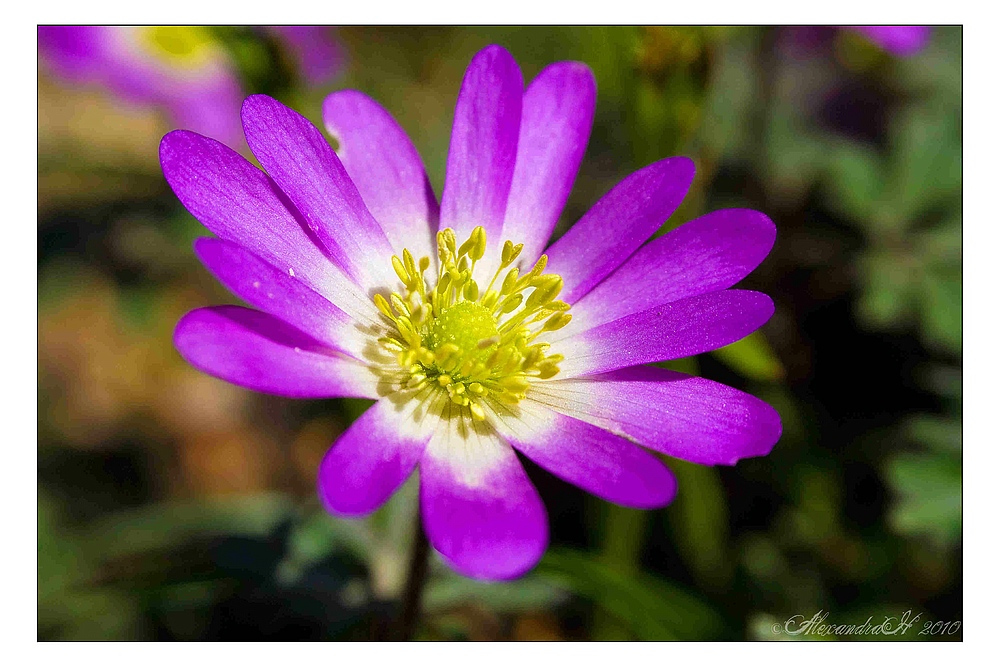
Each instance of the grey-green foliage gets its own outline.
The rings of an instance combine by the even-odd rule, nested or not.
[[[884,151],[841,138],[833,147],[826,172],[825,189],[830,205],[861,230],[866,238],[857,276],[863,291],[859,304],[859,317],[870,326],[878,328],[900,327],[915,322],[925,343],[939,350],[957,355],[961,353],[962,249],[961,185],[962,181],[961,98],[945,90],[926,86],[925,79],[913,79],[908,99],[891,118],[888,148]],[[942,54],[933,51],[916,59],[929,63]]]

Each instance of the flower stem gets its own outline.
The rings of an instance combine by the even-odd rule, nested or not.
[[[401,641],[408,641],[412,639],[418,624],[421,608],[421,600],[423,588],[427,577],[430,549],[427,537],[422,527],[421,517],[417,514],[410,561],[402,601],[402,609],[397,628],[397,639]]]

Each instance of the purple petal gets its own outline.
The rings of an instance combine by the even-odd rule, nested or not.
[[[523,79],[517,64],[504,48],[494,45],[481,50],[472,60],[465,73],[456,106],[442,197],[440,227],[454,229],[461,243],[478,224],[485,228],[488,241],[494,246],[499,242],[516,159],[523,90]]]
[[[252,305],[295,327],[318,341],[358,359],[363,359],[364,346],[371,340],[353,319],[297,278],[272,266],[238,244],[226,240],[202,238],[195,242],[195,252],[209,271],[235,295]]]
[[[236,152],[219,142],[188,131],[175,131],[166,135],[160,143],[160,160],[166,180],[188,211],[217,236],[240,244],[272,265],[294,275],[354,317],[373,318],[374,309],[366,296],[328,258],[299,221],[297,214],[272,180]]]
[[[530,267],[541,254],[557,222],[569,195],[587,144],[592,125],[596,100],[596,82],[590,68],[578,62],[560,62],[548,66],[531,82],[524,96],[516,162],[503,227],[503,238],[524,244],[520,263]]]
[[[562,275],[565,287],[560,298],[569,303],[576,302],[619,266],[667,220],[683,199],[694,177],[694,163],[686,157],[673,157],[656,162],[628,176],[603,197],[561,238],[549,248],[547,272]]]
[[[705,465],[734,465],[739,459],[768,454],[781,436],[781,418],[771,406],[753,396],[719,383],[655,367],[633,367],[599,375],[574,379],[535,383],[532,388],[531,398],[562,413],[631,439],[645,446],[670,456]]]
[[[923,49],[930,39],[931,26],[855,26],[850,29],[866,36],[868,39],[892,54],[905,57],[914,55]]]
[[[745,337],[764,324],[773,313],[774,307],[770,298],[758,292],[739,290],[727,290],[700,295],[665,304],[609,322],[561,340],[553,349],[565,355],[566,359],[561,365],[560,378],[599,373],[629,366],[690,356],[722,347]]]
[[[572,326],[579,331],[666,303],[692,296],[729,288],[749,274],[767,255],[774,243],[776,232],[774,224],[762,213],[744,209],[732,209],[714,212],[695,219],[656,239],[640,249],[612,274],[574,305]]]
[[[377,378],[365,365],[337,354],[284,322],[265,313],[236,306],[221,306],[191,311],[179,321],[174,334],[174,345],[188,362],[204,372],[237,385],[261,392],[299,398],[345,397],[375,398],[379,396]]]
[[[266,95],[252,95],[244,101],[242,115],[245,133],[252,152],[302,215],[311,231],[317,236],[334,259],[362,286],[396,284],[389,260],[393,252],[385,235],[366,207],[357,189],[350,179],[336,155],[319,130],[300,114]]]
[[[541,500],[512,449],[483,423],[473,423],[446,413],[441,423],[443,429],[432,438],[420,463],[421,486],[420,493],[424,526],[431,544],[455,570],[466,576],[483,579],[508,579],[520,576],[533,567],[542,556],[548,540],[547,516]]]
[[[340,144],[337,153],[351,179],[357,187],[367,207],[381,226],[397,254],[406,246],[418,257],[429,256],[436,259],[434,235],[437,229],[438,206],[420,157],[406,133],[377,102],[357,91],[345,90],[330,94],[323,103],[323,118],[327,130]]]
[[[403,394],[393,394],[380,400],[360,417],[340,437],[326,455],[319,468],[318,485],[319,495],[325,506],[333,513],[351,515],[365,514],[379,507],[392,495],[414,470],[432,433],[434,419],[426,418],[420,411],[420,403]]]
[[[498,411],[496,426],[500,434],[514,447],[536,463],[557,476],[603,499],[625,506],[647,509],[664,506],[672,500],[676,492],[676,481],[668,469],[654,456],[631,442],[598,427],[556,412],[542,404],[526,399],[513,408],[511,412]]]
[[[47,66],[59,77],[73,82],[84,82],[102,77],[106,61],[107,45],[111,39],[110,32],[114,29],[107,26],[38,26],[37,30],[39,54]]]

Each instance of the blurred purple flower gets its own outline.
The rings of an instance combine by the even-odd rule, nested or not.
[[[323,504],[336,515],[363,515],[379,507],[419,466],[421,512],[428,539],[454,569],[468,576],[495,580],[520,576],[539,560],[549,540],[546,511],[514,450],[561,478],[613,503],[640,508],[662,507],[675,497],[676,479],[656,456],[637,445],[701,464],[733,464],[741,458],[767,454],[781,435],[780,417],[769,405],[750,395],[705,379],[646,365],[714,350],[744,337],[770,319],[774,304],[762,293],[729,289],[762,262],[776,239],[774,224],[760,212],[734,209],[709,213],[643,245],[680,204],[694,177],[694,165],[687,157],[665,158],[633,173],[602,197],[562,238],[545,248],[568,197],[591,130],[596,97],[594,76],[583,63],[559,62],[544,68],[525,90],[519,66],[505,49],[491,45],[472,58],[459,92],[440,208],[417,152],[403,130],[378,103],[358,91],[335,91],[323,103],[324,125],[341,142],[339,155],[305,118],[266,95],[250,96],[241,117],[249,146],[267,174],[219,143],[185,130],[163,138],[160,154],[164,174],[180,201],[219,238],[198,240],[194,249],[203,263],[231,291],[256,309],[224,305],[191,311],[178,323],[174,342],[185,359],[206,373],[254,390],[301,398],[352,396],[378,400],[337,441],[320,466],[318,485]]]
[[[931,26],[853,26],[846,28],[861,34],[886,51],[896,56],[905,57],[914,55],[922,50],[930,40]]]
[[[243,94],[230,58],[206,28],[190,26],[109,27],[105,26],[38,26],[39,55],[44,67],[57,78],[79,85],[95,84],[105,87],[120,98],[135,104],[160,106],[168,112],[173,123],[196,130],[232,146],[242,146],[242,134],[237,115]]]
[[[931,33],[931,26],[842,26],[838,28],[833,26],[790,26],[781,30],[780,42],[787,55],[802,58],[814,55],[829,47],[837,29],[847,30],[861,35],[888,53],[900,57],[907,57],[919,53],[928,43]]]
[[[276,35],[287,48],[304,80],[309,86],[316,86],[326,83],[342,70],[345,60],[344,51],[335,37],[333,28],[329,26],[267,26],[266,30]]]

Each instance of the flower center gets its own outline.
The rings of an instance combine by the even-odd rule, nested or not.
[[[423,276],[430,266],[429,256],[415,261],[409,250],[403,249],[402,258],[392,256],[392,265],[405,289],[390,294],[388,300],[381,293],[374,296],[375,304],[391,323],[387,335],[379,338],[379,344],[393,353],[406,374],[401,386],[417,390],[427,388],[447,393],[452,402],[468,409],[473,419],[484,420],[483,403],[494,399],[512,404],[524,398],[531,382],[555,377],[563,355],[548,353],[549,343],[535,341],[545,332],[558,330],[570,322],[569,304],[555,300],[564,285],[561,276],[543,273],[548,258],[544,254],[523,277],[517,267],[509,268],[521,252],[522,244],[504,243],[499,266],[484,291],[472,276],[486,249],[486,232],[480,225],[459,247],[453,230],[447,228],[437,234],[439,268],[436,283],[430,284]]]
[[[208,29],[197,26],[150,26],[141,29],[140,41],[149,53],[161,60],[179,66],[194,67],[204,62],[212,51],[214,38]]]

